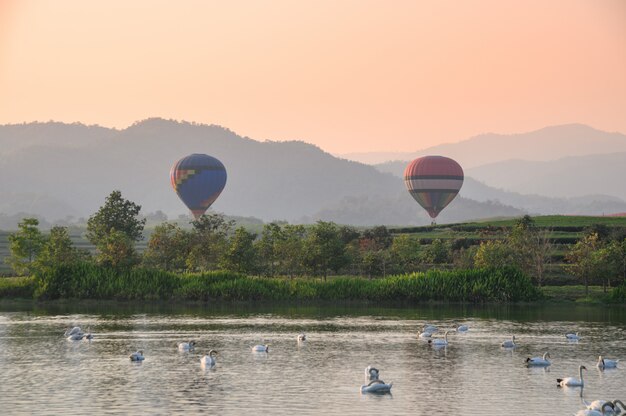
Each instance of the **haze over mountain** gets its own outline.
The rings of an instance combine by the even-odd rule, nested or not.
[[[215,210],[231,215],[252,216],[268,221],[278,219],[294,222],[309,222],[320,219],[358,225],[417,225],[430,223],[430,219],[405,190],[403,180],[389,173],[382,173],[374,167],[334,157],[315,146],[301,142],[261,142],[240,136],[223,127],[155,119],[147,119],[122,130],[77,124],[41,123],[0,126],[0,196],[0,214],[11,215],[21,212],[39,215],[51,220],[63,218],[67,216],[86,217],[95,212],[112,190],[120,189],[125,197],[142,205],[144,214],[160,210],[174,217],[188,212],[169,185],[169,169],[176,160],[190,153],[206,153],[215,156],[225,164],[229,175],[226,188],[213,206]],[[595,206],[592,200],[566,200],[525,196],[491,189],[467,178],[460,196],[437,218],[440,223],[501,216],[514,216],[526,213],[594,213],[626,211],[626,202],[599,197]]]
[[[480,135],[455,143],[444,144],[419,150],[415,152],[371,153],[351,153],[337,156],[370,164],[381,164],[392,161],[409,161],[417,157],[428,155],[444,155],[454,159],[462,165],[466,170],[481,165],[514,159],[534,161],[547,161],[559,159],[566,157],[621,152],[626,152],[626,134],[604,132],[582,124],[568,124],[547,127],[531,132],[507,135],[490,133]]]
[[[468,169],[466,173],[476,179],[495,187],[522,193],[530,193],[560,197],[579,197],[596,194],[609,195],[626,200],[626,186],[624,182],[626,175],[626,152],[619,153],[599,154],[565,158],[547,162],[541,161],[511,160],[489,164]]]

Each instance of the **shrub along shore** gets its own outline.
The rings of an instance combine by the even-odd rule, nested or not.
[[[213,272],[189,274],[177,274],[159,270],[136,268],[120,271],[88,263],[69,266],[60,266],[35,277],[0,279],[0,298],[33,298],[39,300],[68,299],[117,300],[134,300],[151,301],[162,300],[185,301],[253,301],[350,300],[420,302],[432,301],[482,303],[530,302],[540,300],[542,295],[527,276],[515,269],[479,269],[444,271],[434,270],[375,279],[368,279],[360,277],[335,277],[327,280],[308,278],[280,278],[254,277],[228,272]]]

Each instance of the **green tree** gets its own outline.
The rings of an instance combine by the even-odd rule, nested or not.
[[[551,258],[552,248],[552,244],[550,238],[550,230],[535,227],[534,222],[530,216],[526,215],[517,221],[513,227],[511,232],[507,237],[507,241],[512,251],[512,260],[515,265],[528,275],[531,276],[537,285],[541,286],[544,276],[546,267]]]
[[[303,267],[303,259],[304,241],[306,233],[305,227],[301,225],[293,225],[287,224],[282,229],[282,234],[281,238],[277,240],[275,247],[275,254],[279,260],[280,273],[287,275],[291,277],[301,272]]]
[[[428,264],[446,264],[451,262],[451,252],[449,244],[440,239],[435,239],[428,245],[424,248],[421,254],[422,262]]]
[[[186,269],[186,261],[190,251],[190,247],[191,233],[180,228],[177,224],[165,222],[155,227],[148,242],[147,248],[143,256],[143,261],[146,266],[171,271],[181,271]]]
[[[94,245],[98,246],[99,242],[110,234],[114,230],[121,232],[130,240],[134,242],[142,239],[142,234],[146,219],[140,219],[139,214],[141,206],[123,198],[120,191],[115,190],[106,198],[105,203],[97,212],[88,219],[87,226],[87,237]]]
[[[455,268],[460,269],[473,269],[475,266],[475,259],[479,246],[471,245],[467,247],[461,247],[453,252],[453,261]]]
[[[618,268],[620,279],[622,283],[626,283],[626,238],[623,238],[621,242],[615,241],[615,256],[617,260]]]
[[[89,254],[86,250],[80,250],[76,248],[71,240],[67,227],[55,226],[50,231],[35,262],[35,268],[39,271],[49,270],[56,266],[62,266],[75,264],[88,258]]]
[[[314,274],[321,273],[326,281],[329,271],[337,272],[340,268],[346,264],[347,259],[345,255],[345,245],[342,240],[339,228],[335,223],[331,222],[318,221],[316,224],[310,227],[305,243],[305,262]]]
[[[585,287],[586,295],[588,295],[588,286],[594,275],[603,266],[601,263],[604,258],[595,252],[600,249],[602,245],[597,233],[593,232],[586,235],[572,247],[565,257],[568,262],[565,266],[566,270],[584,283]]]
[[[34,263],[43,246],[45,239],[38,227],[39,223],[38,219],[34,218],[24,218],[18,225],[18,231],[9,235],[8,237],[10,254],[6,261],[18,275],[28,275],[32,273]]]
[[[138,218],[141,206],[123,198],[120,191],[115,190],[107,197],[103,206],[87,220],[87,239],[96,246],[97,252],[96,259],[100,264],[118,267],[126,267],[138,263],[138,257],[133,244],[142,238],[142,233],[146,220]],[[114,256],[126,256],[117,258]]]
[[[261,273],[265,275],[273,276],[281,269],[280,264],[282,257],[280,253],[279,246],[285,238],[285,236],[281,224],[277,222],[270,222],[272,223],[265,224],[261,233],[261,236],[256,243],[257,251],[259,255],[259,265]]]
[[[481,243],[476,252],[474,259],[475,266],[479,268],[500,268],[509,267],[514,264],[513,253],[509,245],[502,241],[496,240],[488,240]]]
[[[403,234],[394,238],[390,249],[392,261],[395,266],[397,272],[402,273],[407,273],[419,270],[421,246],[419,239],[409,235]]]
[[[251,274],[256,272],[257,262],[257,257],[254,242],[256,238],[256,234],[249,232],[243,227],[240,227],[235,230],[234,236],[230,239],[229,244],[222,258],[220,263],[222,267],[227,270],[245,274]]]
[[[543,282],[547,266],[551,261],[553,249],[553,244],[550,236],[551,232],[548,228],[543,230],[536,230],[531,236],[531,249],[529,250],[530,260],[532,267],[532,271],[530,274],[534,279],[538,286],[541,286]]]
[[[188,270],[199,271],[216,270],[219,266],[219,262],[227,247],[227,236],[234,224],[234,221],[227,221],[222,214],[206,214],[191,222],[193,229],[191,236],[191,242],[190,251],[186,261]]]
[[[391,235],[387,228],[383,226],[378,226],[364,231],[359,240],[359,248],[362,270],[369,278],[376,275],[381,275],[385,276],[387,272],[387,264],[390,257],[388,250],[391,245],[393,240]]]
[[[618,285],[626,280],[626,238],[622,242],[614,240],[603,246],[595,252],[596,259],[594,259],[599,266],[599,276],[602,280],[603,286],[606,293],[606,288]]]
[[[107,234],[105,234],[103,238],[99,239],[97,247],[98,251],[96,258],[98,263],[104,266],[123,269],[131,267],[139,263],[139,258],[135,249],[135,242],[124,232],[113,229]]]

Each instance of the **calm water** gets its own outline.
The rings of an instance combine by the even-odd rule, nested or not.
[[[600,371],[595,366],[598,355],[626,360],[626,309],[593,307],[452,307],[444,306],[383,308],[379,307],[323,305],[295,307],[262,305],[177,308],[161,306],[60,306],[42,307],[0,305],[0,414],[68,414],[72,413],[115,414],[244,414],[282,414],[427,415],[572,414],[582,408],[579,388],[556,388],[556,377],[577,376],[579,364],[586,364],[584,399],[626,399],[626,368]],[[439,350],[416,338],[416,329],[427,322],[447,329],[459,322],[470,326],[468,333],[449,335],[450,346]],[[362,395],[358,389],[364,382],[364,368],[370,364],[379,368],[382,380],[393,382],[392,395]],[[69,342],[63,336],[64,330],[75,325],[90,327],[96,338],[91,342]],[[523,363],[526,357],[540,355],[549,350],[553,363],[548,369],[526,368]],[[199,358],[211,348],[219,351],[217,367],[203,371]],[[192,339],[198,342],[194,353],[179,353],[176,344]],[[515,333],[519,347],[513,351],[500,348],[500,343]],[[128,353],[143,348],[146,358],[142,363],[129,362]],[[263,342],[270,345],[270,353],[252,353],[250,347]],[[582,339],[576,343],[566,341],[564,333],[580,331]],[[296,336],[305,331],[309,341],[298,346]]]

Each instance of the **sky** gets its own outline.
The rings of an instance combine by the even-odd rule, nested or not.
[[[157,117],[220,125],[257,140],[303,140],[335,154],[380,151],[414,151],[446,142],[456,142],[481,133],[521,133],[557,124],[584,123],[602,130],[626,132],[626,0],[436,0],[321,0],[309,1],[275,0],[192,1],[134,0],[0,0],[0,124],[55,120],[124,128],[144,118]]]

